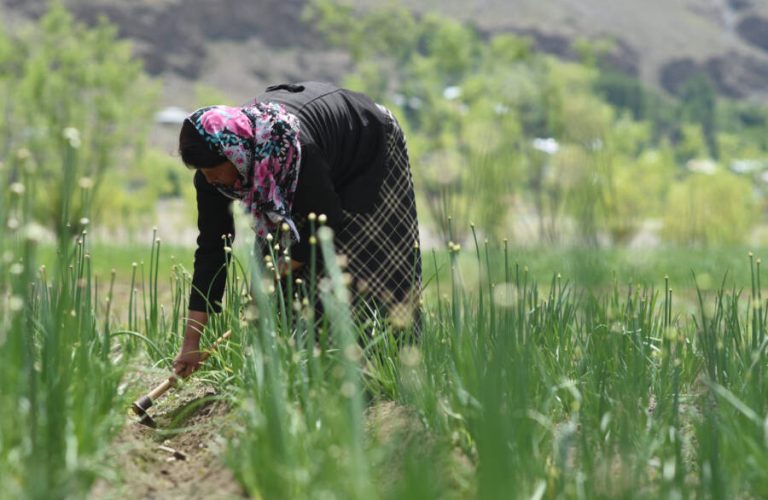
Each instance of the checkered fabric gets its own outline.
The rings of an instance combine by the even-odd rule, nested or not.
[[[388,109],[379,106],[388,117],[386,170],[375,207],[370,213],[362,214],[344,211],[343,223],[335,237],[336,251],[346,263],[346,271],[351,277],[350,291],[353,297],[353,304],[358,311],[368,315],[375,311],[384,315],[394,326],[406,328],[412,326],[418,329],[420,319],[419,304],[422,274],[415,196],[406,143],[403,133],[396,119]]]

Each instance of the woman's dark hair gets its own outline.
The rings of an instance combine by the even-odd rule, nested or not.
[[[204,168],[210,168],[227,161],[227,158],[212,148],[210,143],[197,131],[193,123],[189,119],[185,119],[182,126],[179,137],[179,153],[184,164],[193,169]]]

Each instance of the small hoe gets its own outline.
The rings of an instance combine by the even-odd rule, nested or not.
[[[132,408],[135,414],[140,417],[139,423],[153,428],[156,427],[156,423],[153,419],[146,411],[151,408],[156,400],[174,386],[178,377],[174,374],[157,386],[144,396],[138,399],[132,404]],[[221,343],[229,339],[231,335],[231,331],[227,331],[214,342],[210,350],[204,352],[201,357],[201,362],[203,362],[209,357],[211,352],[217,349]]]

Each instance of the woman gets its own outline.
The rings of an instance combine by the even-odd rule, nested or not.
[[[225,235],[234,235],[231,199],[240,199],[251,218],[258,244],[287,226],[291,241],[290,249],[291,267],[300,274],[310,255],[309,214],[322,214],[333,231],[336,251],[346,257],[346,270],[352,277],[350,288],[356,310],[380,311],[398,327],[410,323],[418,329],[421,270],[416,209],[408,156],[403,134],[393,114],[364,95],[325,83],[306,82],[273,86],[243,107],[214,106],[198,109],[187,118],[181,128],[179,150],[183,162],[195,171],[199,231],[187,325],[181,349],[173,364],[177,374],[185,377],[197,369],[200,361],[199,338],[211,312],[219,312],[225,284]]]

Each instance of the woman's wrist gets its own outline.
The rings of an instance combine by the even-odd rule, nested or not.
[[[200,342],[200,334],[197,332],[188,330],[185,334],[182,344],[185,350],[190,350],[190,348],[198,349]]]
[[[208,314],[200,311],[189,310],[183,342],[184,350],[197,349],[199,346],[201,334],[205,327],[208,321]]]

